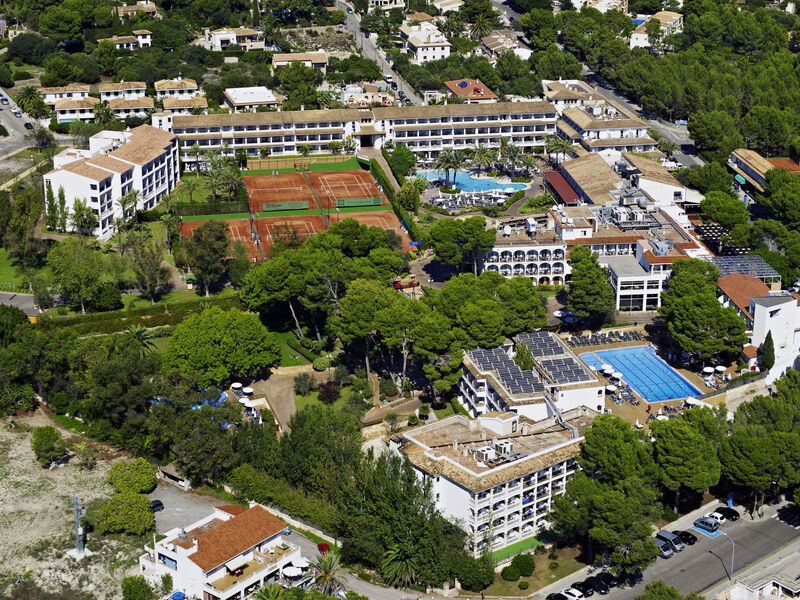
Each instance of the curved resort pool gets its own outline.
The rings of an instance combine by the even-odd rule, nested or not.
[[[505,190],[512,187],[515,191],[525,189],[528,184],[520,183],[510,183],[502,184],[498,182],[496,178],[477,178],[467,171],[460,170],[456,172],[455,183],[456,187],[468,192],[480,192],[494,190]],[[421,170],[416,173],[431,181],[441,180],[444,184],[444,175],[443,171],[433,170]]]

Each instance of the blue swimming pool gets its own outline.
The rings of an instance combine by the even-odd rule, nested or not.
[[[648,345],[585,353],[581,355],[582,360],[599,371],[602,364],[608,364],[623,375],[623,381],[628,384],[646,401],[650,403],[695,396],[701,393],[696,387],[692,385],[657,355],[653,346]]]
[[[456,172],[455,183],[455,187],[459,188],[465,191],[474,192],[513,188],[515,191],[527,188],[527,184],[513,183],[501,184],[494,178],[477,178],[467,171],[460,170]],[[444,172],[436,170],[422,170],[417,173],[429,180],[436,180],[440,179],[444,182]]]

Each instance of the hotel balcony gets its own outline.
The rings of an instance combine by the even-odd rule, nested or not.
[[[280,568],[287,566],[291,561],[300,559],[301,555],[298,547],[285,542],[272,547],[268,551],[262,552],[254,551],[247,561],[241,565],[230,565],[235,567],[232,571],[229,567],[227,573],[221,577],[206,583],[210,593],[215,594],[219,592],[225,592],[238,585],[248,586],[258,583],[263,583],[260,579],[274,574],[277,580]]]

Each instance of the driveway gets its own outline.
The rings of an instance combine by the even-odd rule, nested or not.
[[[37,315],[40,311],[34,306],[34,296],[29,294],[0,292],[0,304],[11,306],[14,306],[22,310],[28,315]]]
[[[175,486],[159,482],[158,488],[148,495],[152,499],[160,499],[164,505],[164,510],[156,513],[156,529],[160,534],[177,527],[182,528],[203,518],[213,512],[214,507],[226,504],[226,502],[214,496],[188,491],[184,491]]]

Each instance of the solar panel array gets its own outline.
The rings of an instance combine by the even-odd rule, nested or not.
[[[512,395],[537,393],[544,391],[544,386],[532,371],[522,371],[518,365],[500,348],[488,349],[479,348],[470,352],[473,359],[478,365],[482,371],[495,371],[502,384],[507,388]]]
[[[554,384],[559,385],[589,381],[594,378],[586,369],[568,350],[561,340],[551,333],[543,331],[522,334],[518,336],[519,341],[527,345],[532,355]]]
[[[719,269],[721,276],[738,273],[754,276],[760,278],[777,278],[781,275],[760,256],[756,255],[743,255],[741,256],[721,256],[713,258],[711,262]]]

